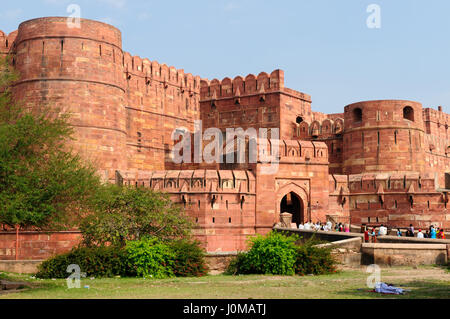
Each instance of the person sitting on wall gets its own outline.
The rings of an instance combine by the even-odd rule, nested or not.
[[[370,240],[369,234],[369,230],[367,228],[364,233],[364,239],[365,243],[368,243]]]
[[[423,234],[421,229],[419,229],[417,236],[418,239],[423,239],[424,238],[424,234]]]
[[[370,237],[371,235],[371,241],[372,243],[376,243],[376,235],[375,228],[373,228],[369,234]]]
[[[432,226],[431,229],[430,234],[430,238],[432,239],[436,239],[437,237],[436,229]]]
[[[379,235],[382,236],[386,236],[387,234],[387,228],[382,224],[379,230]]]
[[[402,237],[402,232],[400,228],[397,230],[397,235],[398,237]]]
[[[301,230],[304,230],[305,226],[303,224],[299,224],[299,227],[297,227]]]
[[[304,226],[304,230],[310,230],[311,228],[311,226],[309,222],[307,222]]]
[[[331,231],[332,229],[332,224],[329,220],[326,224],[326,225],[328,229],[328,231]]]
[[[424,235],[424,238],[430,238],[430,233],[428,229]]]
[[[414,228],[412,224],[411,223],[409,229],[410,233],[410,237],[414,237]]]
[[[445,237],[444,230],[442,229],[438,229],[437,236],[438,239],[445,239]]]
[[[346,224],[345,227],[345,229],[344,229],[346,233],[349,233],[350,231],[350,229],[348,224]]]

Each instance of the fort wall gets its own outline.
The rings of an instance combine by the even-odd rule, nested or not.
[[[168,193],[174,202],[182,206],[195,223],[195,234],[210,252],[245,250],[247,236],[270,231],[280,220],[280,214],[286,211],[293,212],[296,222],[336,220],[360,224],[386,224],[392,227],[427,227],[431,224],[450,229],[450,214],[446,211],[450,189],[450,164],[449,115],[438,109],[423,108],[420,103],[406,100],[384,100],[359,102],[346,106],[343,113],[327,114],[311,110],[312,96],[286,87],[282,70],[210,81],[177,68],[136,56],[122,50],[122,34],[115,27],[96,21],[81,19],[81,28],[68,28],[66,18],[50,17],[26,21],[8,35],[0,31],[0,56],[9,55],[21,78],[12,87],[15,99],[32,111],[49,106],[71,113],[75,136],[72,146],[86,158],[94,162],[106,180],[137,187],[147,187]],[[227,128],[268,129],[268,136],[260,136],[256,141],[246,137],[246,161],[242,163],[174,163],[172,150],[176,143],[171,136],[177,129],[193,133],[195,120],[202,120],[202,132],[216,127],[224,134]],[[253,164],[248,157],[251,142],[270,155],[273,147],[278,147],[278,156],[268,165],[260,158]],[[229,141],[225,141],[224,153],[237,151],[227,148]],[[279,129],[280,136],[274,136],[272,129]],[[195,141],[192,137],[192,159]]]

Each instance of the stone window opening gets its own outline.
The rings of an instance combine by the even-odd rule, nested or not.
[[[412,107],[408,106],[406,106],[403,110],[403,118],[410,121],[414,122],[414,111]]]
[[[362,110],[359,108],[355,108],[353,111],[353,119],[355,123],[362,122]]]
[[[296,119],[296,123],[299,124],[300,124],[304,121],[302,117],[300,116],[299,115]]]

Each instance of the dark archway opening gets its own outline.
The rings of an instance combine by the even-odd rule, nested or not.
[[[403,109],[403,118],[414,122],[414,111],[412,107],[408,106]]]
[[[292,214],[292,223],[296,223],[298,228],[299,224],[304,224],[305,222],[304,217],[305,219],[304,212],[304,207],[302,199],[295,194],[295,193],[292,192],[288,194],[282,199],[280,206],[280,213],[288,213]]]
[[[362,120],[362,110],[359,108],[355,108],[353,111],[353,121],[356,122],[361,122]]]

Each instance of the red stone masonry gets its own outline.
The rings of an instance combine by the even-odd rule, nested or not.
[[[13,64],[20,73],[20,79],[13,87],[14,96],[25,108],[36,109],[47,106],[57,107],[72,114],[71,123],[75,129],[74,148],[96,164],[105,179],[115,183],[149,188],[169,193],[173,201],[182,206],[195,224],[195,235],[210,253],[245,250],[247,236],[268,233],[279,220],[282,212],[292,212],[295,223],[331,220],[355,224],[385,224],[391,227],[415,226],[425,228],[433,224],[450,230],[450,214],[447,209],[450,189],[450,145],[449,130],[450,116],[437,109],[423,108],[420,103],[406,100],[383,100],[359,102],[343,107],[343,113],[329,114],[311,111],[311,96],[286,87],[283,70],[211,81],[166,65],[122,51],[122,34],[118,29],[105,23],[82,19],[80,28],[68,28],[65,18],[51,17],[24,21],[16,31],[8,35],[0,31],[0,56],[9,55]],[[266,138],[255,140],[258,150],[265,145],[268,153],[278,144],[277,170],[268,174],[261,158],[254,163],[173,163],[171,152],[175,144],[171,134],[177,129],[186,129],[193,133],[195,120],[202,120],[202,132],[209,128],[219,128],[224,134],[227,128],[258,129],[279,129],[279,138],[271,130]],[[79,234],[65,233],[37,238],[34,233],[24,233],[21,238],[19,258],[44,258],[74,246]],[[15,234],[0,232],[0,259],[15,259]],[[252,144],[247,136],[246,153]]]

